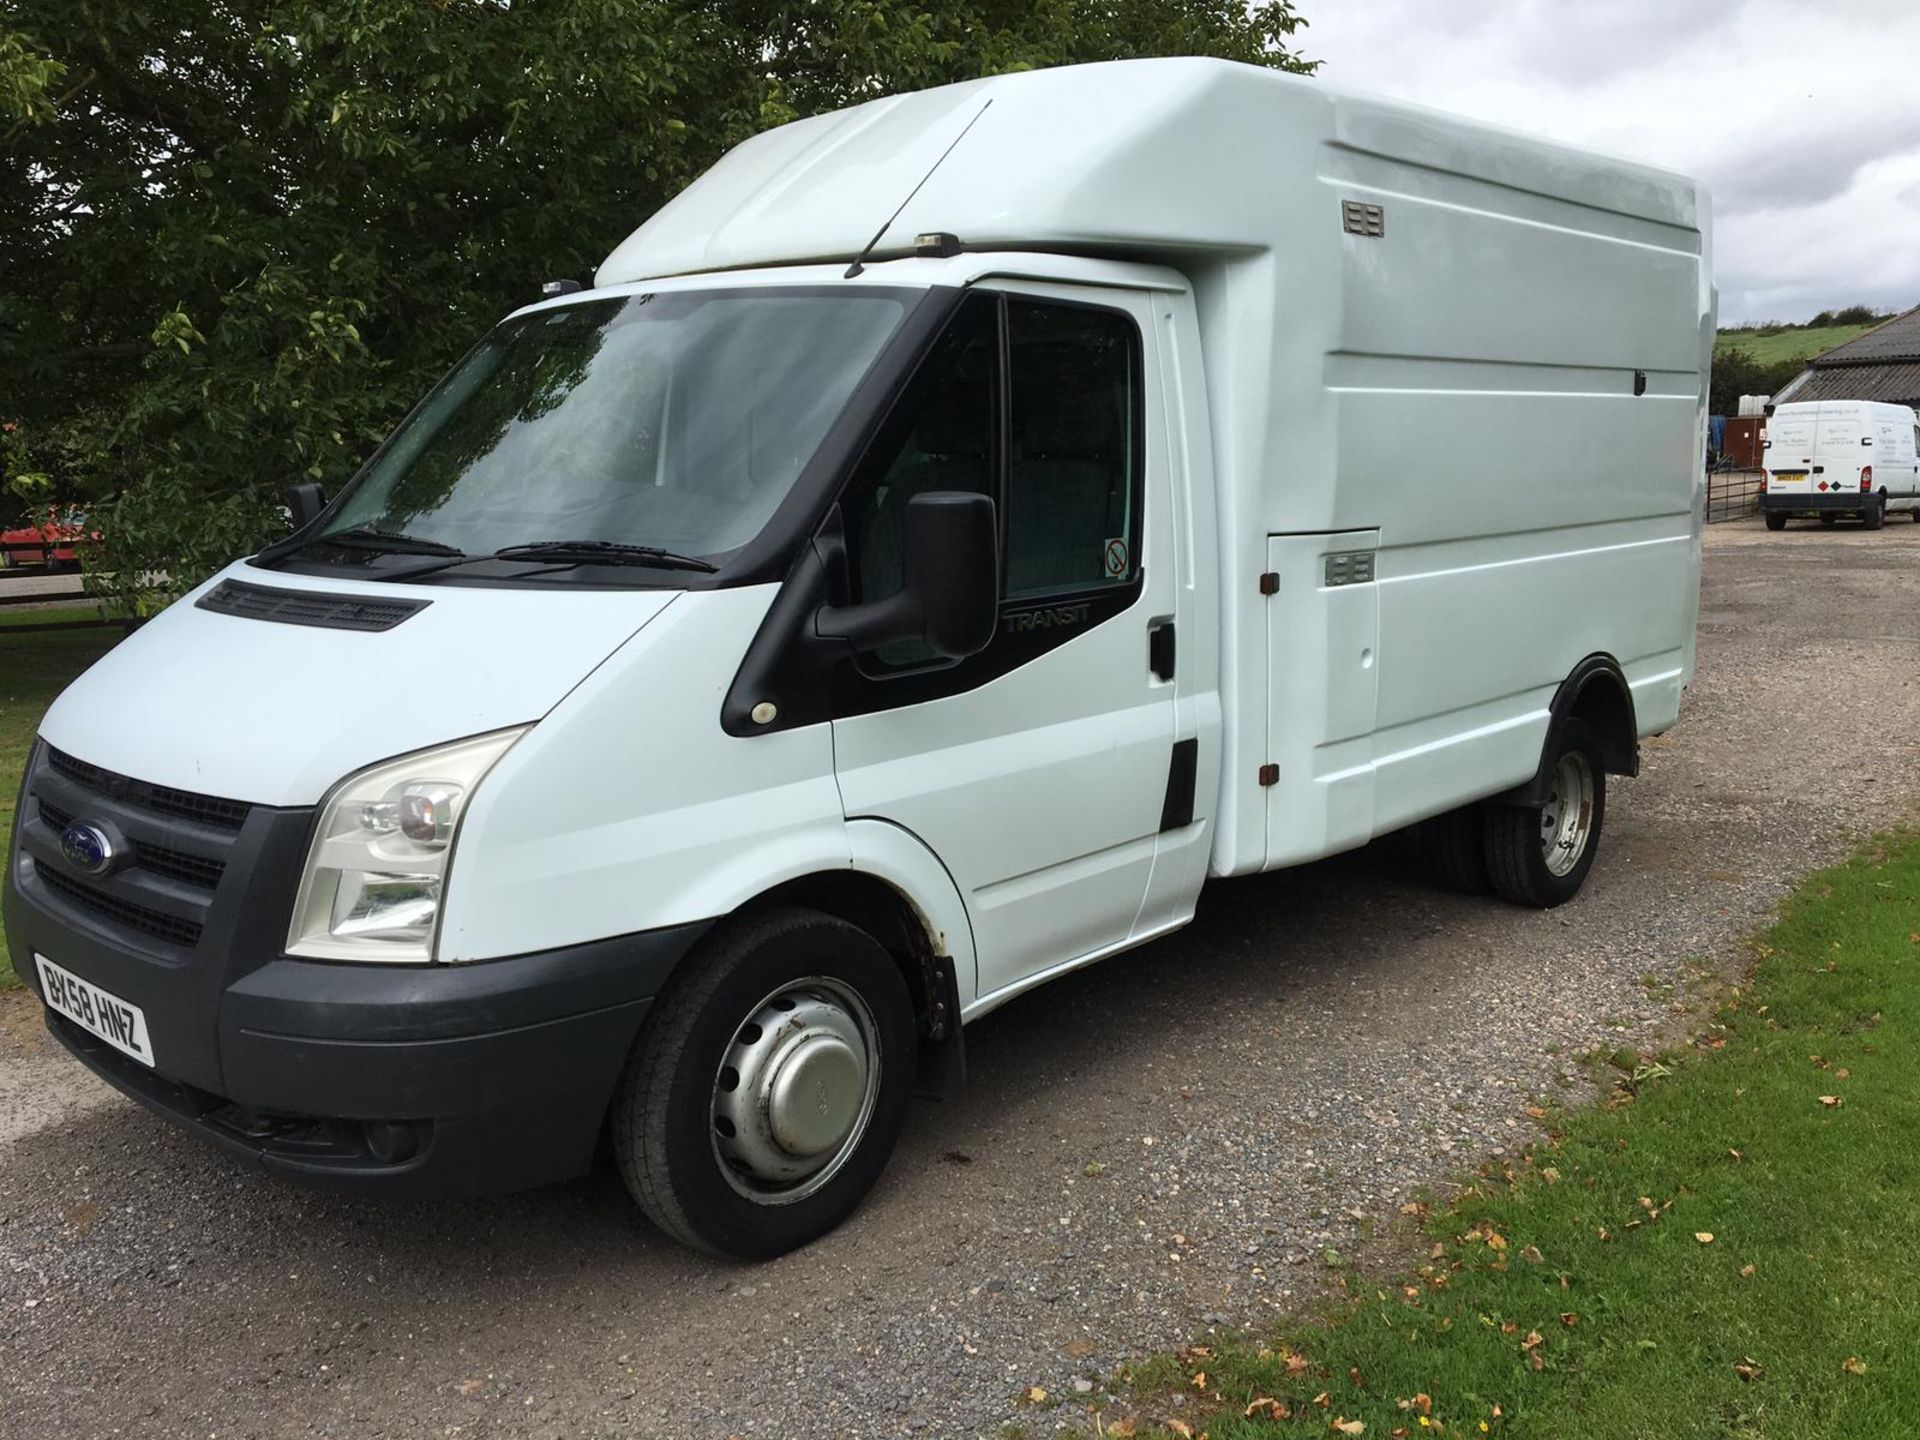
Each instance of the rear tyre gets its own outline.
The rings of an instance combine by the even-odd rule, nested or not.
[[[1764,517],[1767,530],[1777,532],[1785,529],[1787,517],[1783,512],[1767,512]]]
[[[1877,530],[1883,527],[1886,512],[1885,508],[1886,504],[1884,497],[1879,497],[1870,503],[1862,513],[1862,523],[1866,530]]]
[[[829,1232],[853,1211],[882,1172],[903,1125],[914,1069],[915,1023],[911,997],[895,960],[866,933],[839,919],[809,910],[782,908],[721,925],[671,980],[642,1027],[615,1100],[612,1121],[616,1158],[629,1191],[653,1223],[678,1240],[710,1253],[744,1259],[770,1259]]]
[[[1836,524],[1839,516],[1833,512],[1824,512],[1820,514],[1820,522],[1827,527]]]
[[[1494,890],[1511,903],[1549,909],[1570,900],[1581,889],[1597,854],[1605,813],[1605,777],[1597,735],[1585,722],[1571,718],[1558,724],[1547,745],[1547,801],[1539,807],[1491,804],[1487,807],[1485,857]]]
[[[1485,855],[1485,808],[1476,803],[1422,821],[1420,837],[1430,871],[1442,887],[1463,894],[1485,894],[1492,888]]]

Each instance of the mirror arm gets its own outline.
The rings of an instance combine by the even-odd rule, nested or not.
[[[871,650],[886,644],[919,636],[924,628],[924,618],[919,598],[909,587],[881,600],[856,605],[822,607],[816,614],[816,634],[822,638],[844,640],[858,650]]]

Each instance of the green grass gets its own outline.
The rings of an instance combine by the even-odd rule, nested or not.
[[[1724,350],[1737,347],[1746,351],[1761,365],[1772,364],[1794,358],[1811,359],[1874,328],[1874,325],[1844,325],[1813,328],[1803,327],[1783,329],[1773,333],[1760,333],[1752,331],[1719,331],[1715,349]]]
[[[1135,1366],[1123,1396],[1139,1406],[1138,1435],[1162,1435],[1148,1421],[1173,1417],[1216,1440],[1331,1433],[1335,1421],[1361,1421],[1368,1437],[1439,1434],[1622,1440],[1796,1440],[1912,1434],[1920,1404],[1920,1018],[1920,840],[1907,836],[1806,881],[1760,943],[1752,988],[1731,997],[1691,1048],[1665,1057],[1616,1055],[1601,1063],[1614,1088],[1610,1103],[1548,1118],[1549,1135],[1516,1170],[1481,1176],[1450,1211],[1427,1218],[1418,1270],[1389,1285],[1345,1277],[1358,1296],[1325,1323],[1260,1342],[1224,1342]],[[1271,1406],[1246,1407],[1267,1396],[1291,1412],[1277,1421]],[[1188,1398],[1179,1411],[1166,1404],[1175,1389]]]
[[[103,609],[98,602],[82,605],[39,606],[31,605],[11,605],[0,607],[0,630],[26,626],[40,626],[48,624],[76,624],[97,623],[103,619]]]
[[[76,628],[72,630],[0,635],[0,836],[10,835],[23,764],[42,715],[57,693],[119,638],[118,628]],[[20,983],[10,966],[0,966],[0,989]],[[6,955],[4,922],[0,920],[0,958]]]

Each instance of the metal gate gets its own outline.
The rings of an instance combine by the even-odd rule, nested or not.
[[[1706,521],[1710,523],[1745,518],[1758,513],[1761,482],[1765,471],[1722,469],[1708,471],[1707,479]]]

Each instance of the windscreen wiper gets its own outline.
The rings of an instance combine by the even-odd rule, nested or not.
[[[704,559],[675,552],[659,547],[601,540],[531,542],[507,546],[493,552],[489,558],[537,560],[560,563],[617,564],[689,569],[713,574],[720,568]]]
[[[312,537],[297,548],[305,548],[322,543],[382,553],[430,555],[464,559],[465,552],[445,543],[402,533],[381,531],[369,526],[361,525]]]
[[[714,574],[720,568],[701,558],[680,554],[658,547],[599,540],[529,542],[507,546],[492,552],[468,555],[455,552],[453,557],[377,577],[386,581],[405,581],[443,572],[469,564],[494,560],[563,567],[585,564],[606,564],[688,569]]]

